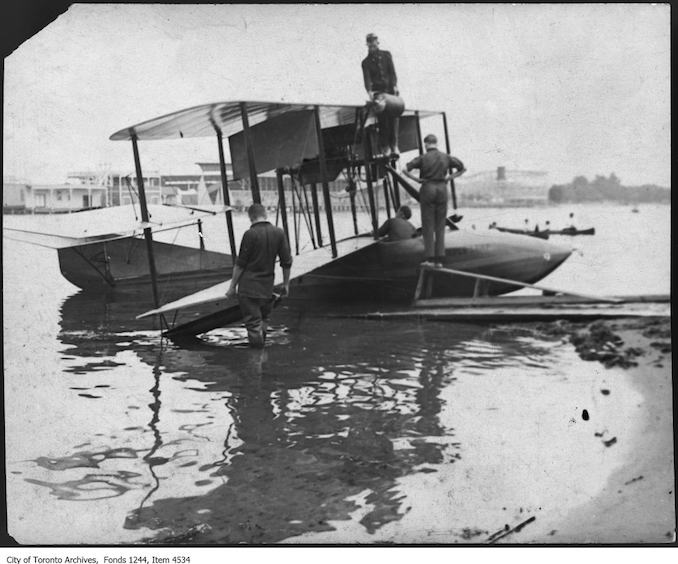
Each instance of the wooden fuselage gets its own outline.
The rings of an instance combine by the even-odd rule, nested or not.
[[[322,259],[327,249],[318,249],[298,256],[292,266],[290,293],[286,301],[317,311],[358,306],[363,303],[371,307],[380,304],[412,302],[420,271],[420,264],[424,257],[424,245],[421,237],[395,242],[370,242],[368,238],[357,237],[339,241],[337,246],[345,250],[354,249],[333,260]],[[499,232],[478,233],[474,231],[457,230],[447,232],[444,266],[452,269],[530,283],[538,282],[562,263],[571,253],[570,249],[539,239]],[[140,318],[158,313],[179,315],[173,328],[165,333],[169,338],[182,338],[198,335],[241,319],[241,313],[236,299],[224,297],[230,282],[225,281],[217,285],[145,313]],[[434,272],[430,297],[471,297],[478,289],[476,279]],[[483,282],[482,294],[497,295],[516,290],[516,285],[496,282]],[[318,255],[315,260],[318,266],[313,267],[312,255]]]
[[[421,236],[413,239],[391,242],[378,242],[334,261],[292,281],[291,297],[334,299],[354,301],[367,300],[404,301],[412,299],[419,275],[420,264],[424,257],[424,244]],[[570,249],[539,239],[504,233],[482,232],[459,230],[446,232],[446,250],[444,267],[530,283],[539,281],[556,268],[571,254]],[[434,276],[432,297],[471,297],[477,282],[472,278],[444,275]],[[491,296],[516,290],[515,286],[491,282],[483,290]]]

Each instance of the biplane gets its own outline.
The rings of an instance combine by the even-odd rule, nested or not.
[[[86,291],[95,292],[110,291],[127,293],[147,290],[151,283],[149,268],[149,248],[141,236],[146,229],[159,233],[196,225],[200,248],[151,240],[156,281],[165,296],[204,288],[231,275],[233,262],[231,254],[205,250],[203,241],[202,222],[206,217],[231,210],[227,208],[216,210],[158,205],[145,206],[146,220],[140,220],[138,211],[134,204],[126,205],[52,216],[41,217],[41,231],[2,227],[6,238],[56,249],[61,272],[68,281]]]
[[[187,108],[119,130],[109,139],[132,141],[139,193],[144,193],[138,141],[215,137],[219,157],[224,203],[230,205],[228,180],[248,181],[253,202],[262,202],[257,175],[274,170],[277,178],[278,213],[289,242],[292,235],[287,214],[289,198],[305,211],[314,248],[296,254],[292,268],[290,294],[291,300],[317,300],[338,304],[368,300],[409,301],[421,288],[424,247],[421,237],[388,243],[375,237],[381,219],[392,216],[406,196],[418,201],[418,190],[397,172],[397,155],[382,155],[377,113],[384,106],[301,104],[280,102],[228,101]],[[442,275],[430,271],[425,291],[429,297],[500,295],[536,283],[560,265],[572,251],[544,240],[497,232],[483,233],[461,229],[450,219],[445,241],[446,253]],[[137,317],[160,316],[166,337],[175,338],[195,336],[241,319],[236,301],[224,299],[230,280],[225,279],[218,284],[161,306],[154,292],[155,307]],[[447,151],[451,151],[445,112],[425,111],[399,108],[399,150],[423,152],[421,119],[441,118]],[[346,176],[353,221],[353,235],[336,238],[329,183],[342,173]],[[366,195],[371,229],[359,232],[355,196],[359,192]],[[231,213],[226,215],[231,255],[236,256],[236,241]],[[227,179],[223,139],[228,139],[234,177]],[[286,188],[285,178],[303,189],[304,198]],[[154,253],[148,252],[149,274],[155,280]],[[145,236],[152,250],[152,230],[144,229]],[[451,180],[452,204],[456,211],[456,193]],[[383,209],[376,200],[383,191]],[[283,282],[279,271],[276,284]]]

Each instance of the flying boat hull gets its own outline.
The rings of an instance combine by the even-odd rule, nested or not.
[[[326,310],[334,308],[360,307],[360,303],[369,303],[369,308],[379,304],[411,302],[414,297],[424,255],[424,245],[421,237],[395,242],[370,241],[369,237],[355,237],[338,242],[338,247],[353,248],[334,260],[328,260],[326,247],[297,256],[292,266],[289,303],[298,305],[305,302],[309,308]],[[539,281],[560,265],[571,253],[570,249],[539,239],[504,233],[481,233],[458,230],[447,232],[444,266],[449,269],[490,276],[531,284]],[[191,337],[240,320],[241,314],[236,300],[224,298],[230,282],[224,282],[142,314],[138,318],[158,314],[179,314],[175,325],[165,333],[171,338]],[[442,273],[434,274],[430,297],[471,297],[478,289],[476,279]],[[519,289],[516,284],[492,281],[483,283],[482,293],[489,295],[499,295]],[[279,285],[281,281],[279,277],[275,281]]]
[[[291,298],[310,299],[334,299],[344,301],[378,300],[389,301],[406,301],[412,299],[419,279],[420,265],[425,256],[423,238],[417,238],[394,242],[378,242],[327,264],[292,281]],[[540,281],[571,255],[571,249],[539,239],[504,233],[480,233],[463,230],[446,232],[444,267],[532,284]],[[476,279],[442,274],[434,276],[431,297],[472,297],[476,289]],[[489,282],[482,291],[489,295],[499,295],[516,290],[516,286],[497,282]]]

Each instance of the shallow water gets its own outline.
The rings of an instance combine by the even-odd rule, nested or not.
[[[150,298],[106,300],[81,294],[59,275],[55,251],[3,240],[6,465],[9,530],[20,543],[129,543],[162,540],[181,543],[354,542],[486,542],[498,531],[536,516],[530,527],[548,532],[550,525],[601,490],[612,472],[623,462],[634,422],[624,414],[643,400],[623,371],[581,360],[567,342],[542,336],[536,326],[499,326],[337,319],[285,305],[276,311],[270,343],[263,352],[246,349],[244,331],[238,327],[214,331],[202,341],[182,348],[161,340],[150,320],[133,321]],[[670,209],[659,205],[631,215],[629,207],[581,207],[575,215],[590,214],[598,235],[571,241],[582,249],[544,282],[590,292],[592,278],[597,292],[609,294],[668,293]],[[513,210],[513,226],[545,213],[557,227],[556,214],[567,216],[569,208]],[[466,220],[479,226],[493,210],[465,210]],[[622,212],[630,228],[614,231]]]

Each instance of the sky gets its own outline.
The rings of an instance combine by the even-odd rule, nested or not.
[[[36,183],[63,181],[69,171],[107,167],[117,170],[133,171],[131,143],[108,140],[119,129],[183,108],[216,101],[241,100],[361,104],[366,100],[360,64],[366,53],[365,34],[377,33],[382,48],[393,53],[400,91],[408,108],[447,111],[453,154],[463,160],[470,174],[497,168],[547,171],[552,182],[568,182],[576,175],[616,174],[626,186],[648,183],[670,186],[670,6],[665,4],[547,4],[243,5],[77,4],[5,58],[3,150],[3,176],[15,176]],[[197,161],[218,161],[215,139],[140,142],[143,168],[168,173],[198,173]],[[440,131],[438,122],[423,120],[423,133]]]

